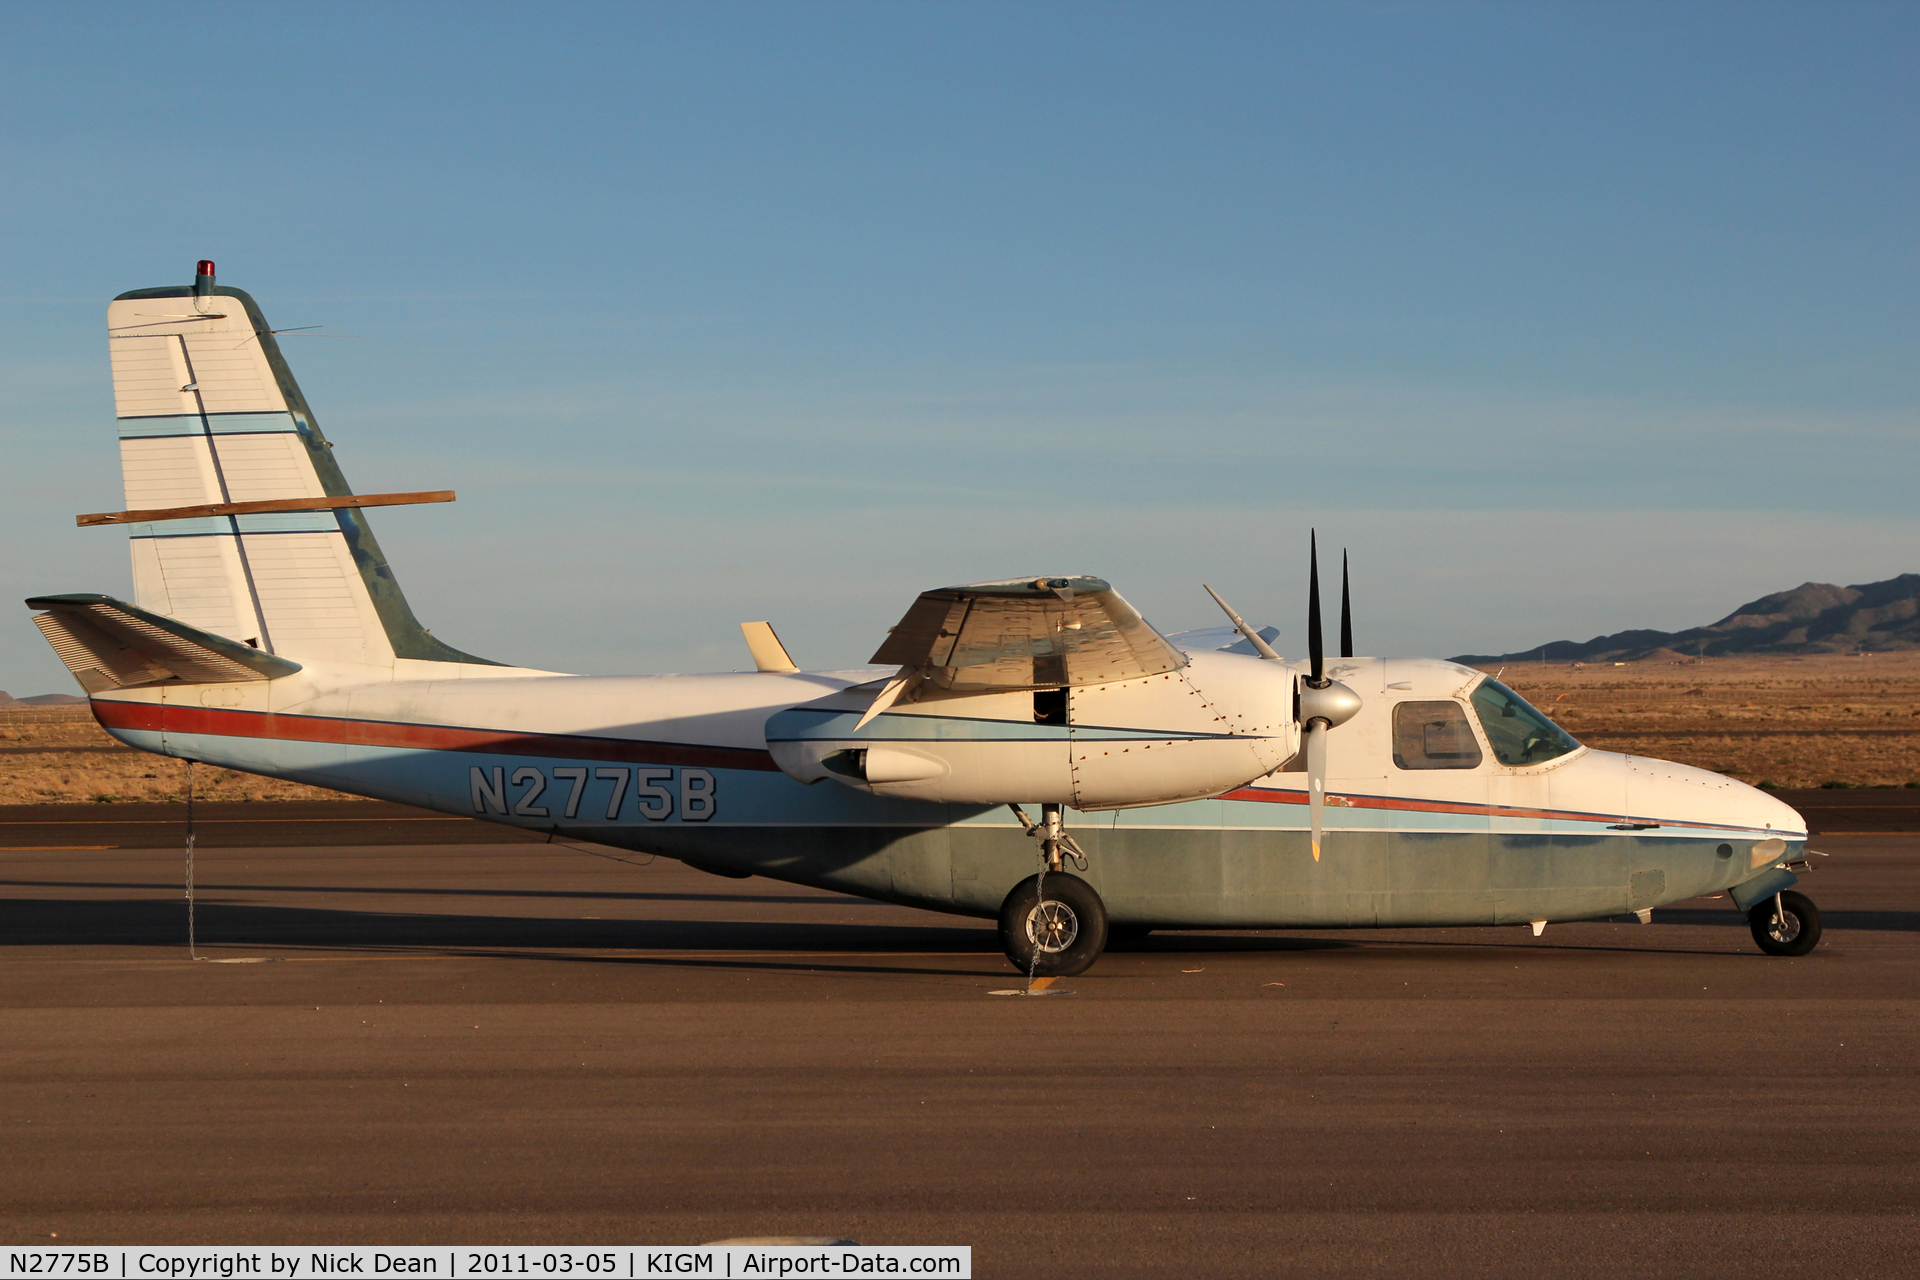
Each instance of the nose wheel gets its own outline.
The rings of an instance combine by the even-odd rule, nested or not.
[[[1819,911],[1805,895],[1791,891],[1784,891],[1755,905],[1748,913],[1750,932],[1763,953],[1780,956],[1802,956],[1812,951],[1820,941],[1822,929]]]
[[[1086,882],[1067,872],[1050,872],[1021,881],[1005,898],[999,917],[999,933],[1006,956],[1021,973],[1037,976],[1075,976],[1089,970],[1105,949],[1108,934],[1107,913],[1099,894]]]

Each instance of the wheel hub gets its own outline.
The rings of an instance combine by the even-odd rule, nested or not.
[[[1067,903],[1049,899],[1038,904],[1029,912],[1026,922],[1026,931],[1029,939],[1039,951],[1050,954],[1064,952],[1073,945],[1080,931],[1077,915]]]
[[[1784,944],[1793,942],[1801,932],[1800,920],[1794,912],[1783,910],[1769,921],[1768,934],[1776,941]]]

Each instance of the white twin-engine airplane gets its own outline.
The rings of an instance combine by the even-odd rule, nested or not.
[[[107,311],[127,511],[79,517],[82,524],[126,524],[131,535],[134,603],[94,594],[42,596],[26,602],[111,735],[139,749],[679,859],[718,876],[757,875],[945,912],[997,919],[1008,959],[1024,973],[1071,975],[1088,969],[1112,938],[1162,929],[1544,925],[1638,913],[1702,894],[1728,892],[1765,952],[1804,955],[1820,938],[1818,911],[1791,887],[1804,864],[1805,823],[1793,809],[1753,788],[1701,769],[1585,748],[1499,681],[1446,660],[1354,657],[1343,584],[1341,655],[1323,662],[1315,567],[1306,662],[1285,660],[1216,596],[1234,626],[1163,637],[1099,577],[1029,576],[925,592],[862,668],[801,672],[765,622],[743,624],[756,673],[579,677],[500,664],[450,648],[416,622],[361,507],[451,499],[450,492],[353,496],[257,305],[201,261],[194,285],[126,292]]]

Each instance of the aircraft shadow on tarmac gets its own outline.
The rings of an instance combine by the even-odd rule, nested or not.
[[[1822,909],[1820,914],[1823,927],[1831,929],[1883,932],[1920,932],[1920,911],[1861,911]],[[1655,923],[1697,926],[1746,926],[1746,914],[1730,909],[1665,909],[1656,911]]]
[[[512,948],[858,951],[939,950],[998,953],[992,931],[903,925],[860,925],[831,922],[579,919],[448,913],[396,913],[201,901],[196,908],[198,938],[203,945],[353,949]],[[9,945],[177,945],[185,942],[185,902],[129,899],[17,899],[0,902],[0,942]]]
[[[898,953],[998,957],[997,932],[979,924],[955,928],[930,915],[928,924],[863,924],[846,922],[580,919],[449,913],[397,913],[202,901],[197,904],[197,936],[203,948],[255,947],[358,952],[457,950],[464,953],[536,955],[577,950],[720,952],[773,952],[849,959]],[[182,946],[186,939],[186,905],[178,899],[0,899],[0,946]],[[1293,951],[1339,949],[1356,944],[1319,938],[1235,935],[1186,936],[1115,945],[1114,950],[1244,950]],[[780,897],[776,903],[800,901],[828,907],[881,905],[835,899]],[[700,895],[615,895],[592,896],[702,900]],[[617,962],[623,957],[598,955],[597,962]],[[758,900],[734,895],[735,904]]]
[[[790,895],[728,893],[634,892],[505,889],[501,890],[406,887],[359,887],[218,883],[198,882],[199,893],[308,893],[446,897],[606,900],[655,902],[716,902],[774,904],[807,904],[873,908],[887,905],[874,900],[816,894]],[[52,888],[160,890],[176,887],[149,882],[57,881],[39,880],[0,880],[0,891],[12,888]]]
[[[197,906],[201,946],[337,952],[444,952],[564,960],[559,952],[685,952],[685,956],[592,956],[597,963],[699,963],[883,969],[892,973],[947,973],[948,969],[872,961],[891,956],[971,958],[998,955],[996,932],[978,922],[958,928],[933,914],[921,923],[850,923],[841,919],[750,921],[702,919],[592,919],[451,912],[374,912],[203,900]],[[186,910],[178,898],[0,898],[0,946],[180,946],[186,939]],[[593,902],[807,906],[828,910],[884,906],[840,896],[681,892],[581,892],[577,890],[399,889],[395,887],[302,887],[202,884],[201,894],[281,894],[285,892],[579,900],[589,911]],[[1266,933],[1181,933],[1116,943],[1115,952],[1299,952],[1353,948],[1373,942],[1452,949],[1515,942],[1512,929],[1446,929],[1334,938]],[[1920,933],[1920,912],[1825,912],[1827,927],[1884,933]],[[1743,929],[1746,915],[1727,908],[1680,908],[1655,914],[1655,926]],[[0,889],[176,890],[152,883],[0,881]],[[1598,950],[1667,950],[1636,930],[1631,946],[1599,946]],[[696,952],[757,952],[765,957],[699,958]],[[1598,938],[1581,938],[1577,950],[1593,950]]]
[[[961,927],[943,924],[867,924],[838,921],[746,921],[558,918],[452,913],[403,913],[201,901],[197,907],[198,936],[203,946],[360,951],[428,951],[443,949],[498,955],[576,950],[811,953],[849,959],[887,953],[997,955],[996,932],[977,924]],[[186,912],[179,899],[0,898],[0,946],[177,946],[185,942]],[[1344,949],[1380,940],[1363,934],[1347,940],[1265,933],[1161,935],[1113,948],[1117,951],[1210,952],[1278,952]],[[1830,928],[1920,933],[1920,911],[1837,911],[1824,914]],[[1668,926],[1744,927],[1746,918],[1735,910],[1664,910],[1655,921]],[[1494,930],[1437,930],[1430,939],[1395,930],[1397,946],[1484,947]],[[812,903],[829,908],[871,904],[816,898],[734,896],[730,902]],[[559,897],[704,901],[704,894],[554,894]],[[386,888],[344,892],[390,893]]]
[[[201,882],[199,893],[322,893],[332,895],[408,896],[628,902],[761,904],[874,909],[889,905],[879,901],[838,895],[603,891],[382,886],[369,887]],[[1823,923],[1832,928],[1888,932],[1920,932],[1920,912],[1823,910]],[[145,881],[0,880],[0,894],[10,889],[68,889],[164,891],[177,887]],[[1655,918],[1660,925],[1744,927],[1745,914],[1726,908],[1660,908]],[[1199,950],[1208,944],[1262,947],[1290,940],[1268,934],[1228,932],[1208,938],[1182,935]],[[408,920],[469,918],[439,915],[337,912],[347,917]],[[8,906],[25,907],[34,900],[0,902],[0,920],[5,920]],[[232,910],[228,904],[203,903],[199,910]],[[1626,923],[1632,916],[1608,917],[1605,923]],[[489,922],[506,918],[480,915],[470,919]],[[535,923],[570,923],[536,918]],[[0,936],[0,945],[19,940]],[[635,921],[628,924],[643,927],[653,922]],[[1111,949],[1129,949],[1117,943]],[[820,926],[796,924],[807,929]]]

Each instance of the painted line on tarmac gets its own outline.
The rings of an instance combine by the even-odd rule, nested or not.
[[[1072,995],[1076,992],[1071,989],[1055,987],[1056,977],[1049,976],[1033,979],[1029,985],[1023,988],[994,989],[987,992],[988,996],[1015,996]]]

